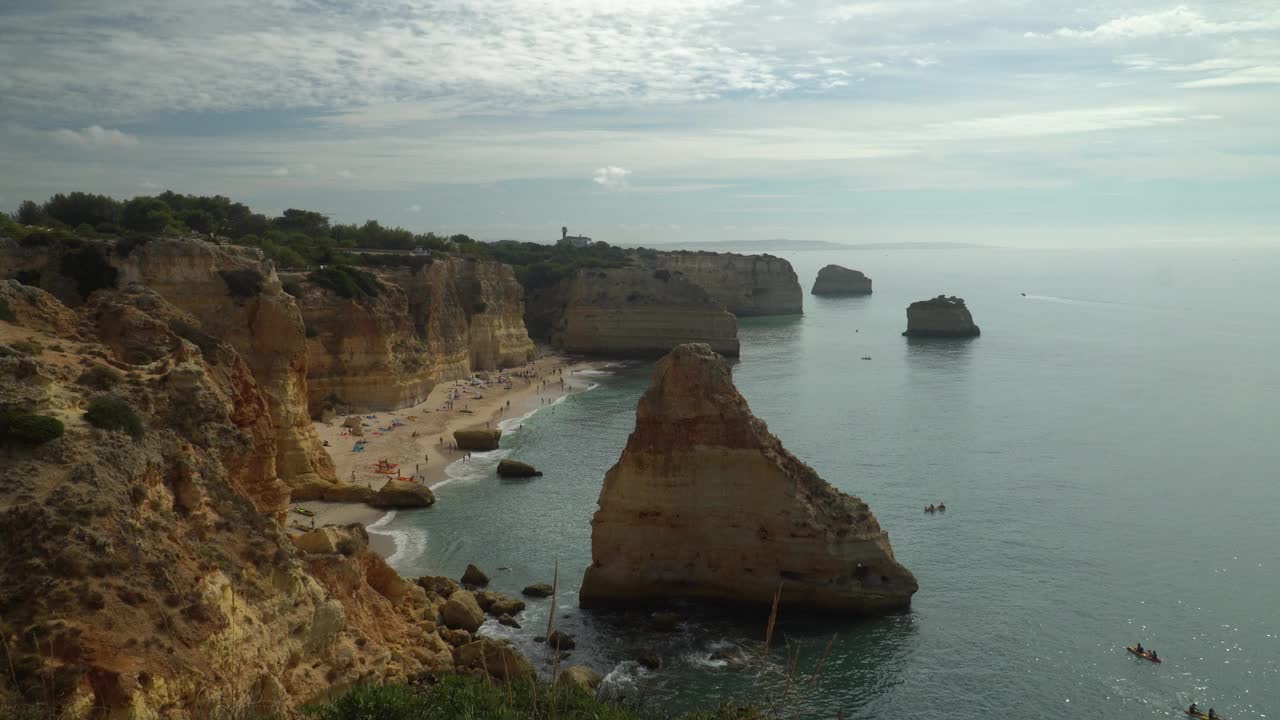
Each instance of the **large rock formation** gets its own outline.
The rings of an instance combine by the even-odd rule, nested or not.
[[[824,267],[819,271],[811,292],[815,295],[864,295],[872,293],[872,280],[860,271],[832,264]]]
[[[769,255],[744,255],[732,253],[694,252],[675,252],[640,253],[642,265],[680,274],[687,280],[703,288],[710,297],[736,316],[783,315],[802,313],[802,290],[795,272],[788,260]]]
[[[533,358],[535,349],[524,327],[523,292],[509,266],[487,261],[442,257],[414,271],[406,268],[375,273],[381,278],[377,296],[347,299],[309,281],[305,273],[285,276],[290,288],[296,290],[307,329],[309,399],[313,412],[331,398],[353,406],[375,410],[395,409],[420,403],[436,383],[470,376],[473,371],[518,366]]]
[[[279,441],[270,394],[232,344],[188,330],[200,321],[148,287],[135,284],[120,292],[101,286],[70,308],[39,289],[0,281],[0,295],[17,321],[0,321],[0,407],[51,415],[65,423],[65,435],[39,446],[6,446],[0,472],[0,615],[7,669],[0,676],[0,711],[11,697],[52,704],[43,714],[71,718],[165,717],[179,719],[270,714],[354,683],[403,680],[457,668],[453,654],[433,628],[444,601],[403,580],[366,547],[367,538],[359,527],[303,542],[307,552],[294,548],[277,521],[290,498],[276,471]],[[83,420],[88,402],[107,392],[131,405],[145,429],[141,437],[95,428]],[[266,315],[276,311],[266,299],[257,308]]]
[[[961,298],[950,296],[941,295],[929,300],[913,302],[907,309],[908,327],[902,334],[909,337],[972,337],[980,335],[980,328],[974,323],[970,312]]]
[[[628,267],[582,269],[555,286],[531,295],[530,324],[544,331],[554,346],[570,352],[630,357],[652,357],[664,354],[677,345],[689,342],[705,342],[723,355],[738,356],[737,320],[699,286],[668,270]]]
[[[638,402],[636,425],[619,460],[606,474],[592,525],[592,562],[583,579],[579,603],[584,607],[641,605],[682,597],[768,607],[780,586],[783,607],[851,613],[881,612],[907,606],[918,585],[911,573],[895,560],[888,538],[864,502],[834,489],[788,451],[752,413],[733,384],[728,364],[705,345],[678,346],[656,366],[653,385]]]

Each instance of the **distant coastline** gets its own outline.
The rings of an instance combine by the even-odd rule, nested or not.
[[[772,239],[766,240],[687,242],[670,242],[644,245],[642,246],[661,251],[690,250],[729,252],[737,250],[754,253],[770,250],[805,251],[854,250],[900,250],[983,249],[995,248],[999,246],[972,243],[927,241],[917,242],[838,243],[826,241]],[[641,245],[622,244],[623,247],[641,247]]]

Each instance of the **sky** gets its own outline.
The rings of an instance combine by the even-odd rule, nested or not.
[[[464,232],[480,239],[556,240],[561,228],[617,244],[785,238],[839,242],[981,242],[1020,246],[1207,244],[1280,244],[1280,2],[1268,0],[1066,2],[1055,0],[78,0],[3,0],[0,20],[0,208],[74,189],[126,197],[162,191],[225,195],[269,214],[291,207],[320,210],[340,222],[378,221],[419,231]]]

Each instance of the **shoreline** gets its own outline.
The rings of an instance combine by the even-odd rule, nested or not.
[[[513,383],[510,391],[497,382],[477,387],[463,380],[441,382],[432,388],[424,402],[397,410],[363,413],[365,447],[360,453],[351,450],[357,439],[342,425],[347,416],[338,416],[329,421],[312,423],[334,464],[339,483],[360,484],[376,489],[397,479],[374,471],[379,460],[398,464],[397,472],[434,490],[451,482],[447,467],[464,459],[466,452],[452,449],[453,431],[493,427],[512,421],[521,422],[575,393],[589,389],[594,383],[578,381],[565,375],[578,371],[596,369],[608,363],[602,360],[575,360],[549,352],[529,365],[489,372],[492,377],[507,375]],[[369,533],[369,548],[389,561],[400,549],[393,533],[379,532],[378,528],[390,522],[398,511],[378,509],[363,503],[314,500],[290,504],[316,513],[309,519],[291,512],[291,519],[304,524],[314,519],[314,526],[361,524]],[[445,406],[454,390],[461,393],[451,409]],[[379,430],[398,420],[402,425],[389,431]],[[533,371],[537,375],[527,379],[513,374]]]

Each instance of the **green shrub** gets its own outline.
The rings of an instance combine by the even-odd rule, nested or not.
[[[33,341],[25,340],[10,342],[10,347],[14,350],[23,355],[31,356],[40,354],[43,349],[41,345]]]
[[[137,439],[141,438],[144,433],[143,423],[133,408],[125,400],[112,396],[103,396],[93,400],[84,416],[86,421],[100,429],[111,431],[124,432]]]
[[[39,445],[56,439],[64,435],[64,424],[59,420],[50,416],[38,415],[12,410],[0,411],[0,440],[18,442],[33,445]]]
[[[15,314],[9,305],[6,298],[0,297],[0,320],[14,323],[17,319]]]
[[[355,298],[374,297],[380,294],[381,287],[379,281],[372,274],[345,266],[329,266],[319,270],[311,272],[308,277],[311,281],[320,286],[328,289],[345,298]]]
[[[262,274],[255,270],[248,269],[240,270],[225,270],[219,272],[230,293],[237,297],[251,297],[260,293],[263,280]]]
[[[105,365],[96,365],[81,374],[77,380],[79,384],[95,389],[105,391],[111,389],[123,380],[123,374],[115,368]]]

